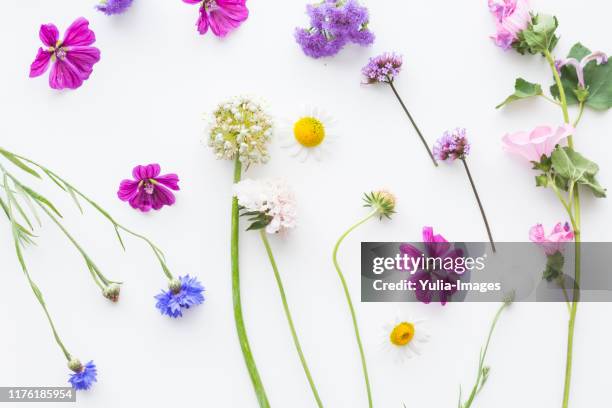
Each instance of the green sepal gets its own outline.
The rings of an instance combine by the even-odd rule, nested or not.
[[[556,280],[563,275],[563,269],[565,261],[563,254],[560,252],[556,252],[555,254],[547,256],[547,262],[546,267],[543,273],[543,279],[549,282]]]
[[[538,187],[548,187],[548,183],[549,179],[547,174],[542,174],[535,177],[536,185]]]
[[[496,107],[496,110],[504,106],[516,101],[533,97],[543,95],[543,91],[541,85],[533,83],[527,81],[522,78],[518,78],[515,83],[515,92],[511,95],[503,102]]]
[[[524,55],[525,53],[534,54],[543,53],[552,51],[556,46],[559,40],[555,33],[558,26],[558,21],[556,17],[544,14],[539,14],[535,16],[532,16],[532,20],[527,29],[519,33],[518,40],[513,44],[513,48],[518,52]]]

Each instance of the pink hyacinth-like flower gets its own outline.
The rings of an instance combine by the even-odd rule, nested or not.
[[[169,206],[174,204],[176,200],[174,194],[169,190],[180,190],[178,185],[179,181],[179,177],[175,174],[160,175],[161,168],[159,164],[151,164],[144,166],[139,165],[134,168],[132,173],[134,180],[123,180],[120,185],[118,196],[122,201],[128,201],[133,208],[146,213],[152,209],[159,210],[165,205]]]
[[[520,32],[526,29],[531,21],[531,17],[529,4],[527,0],[500,0],[502,1],[489,0],[488,4],[491,12],[495,16],[497,32],[496,35],[491,37],[494,40],[495,44],[505,50],[510,49],[514,42],[518,40]]]
[[[543,155],[549,157],[557,145],[573,134],[575,128],[568,124],[566,124],[555,129],[548,126],[542,126],[536,127],[532,132],[520,132],[512,134],[506,134],[502,140],[504,150],[517,154],[532,162],[540,162]]]
[[[231,31],[237,28],[248,18],[249,12],[245,4],[247,0],[182,0],[186,3],[191,4],[200,4],[200,15],[196,24],[199,32],[202,36],[207,33],[209,27],[215,35],[221,37],[225,36]]]
[[[54,89],[77,89],[91,76],[94,64],[100,60],[100,52],[98,48],[90,46],[96,41],[95,33],[89,28],[89,21],[82,17],[74,21],[66,31],[63,40],[59,40],[59,32],[56,26],[52,24],[45,24],[40,27],[39,37],[46,47],[40,47],[35,60],[30,67],[30,77],[37,77],[46,72],[50,64],[52,64],[49,80],[49,85]]]
[[[573,67],[576,71],[577,76],[579,85],[582,89],[586,89],[585,77],[584,70],[587,65],[591,62],[595,61],[597,65],[608,64],[608,57],[606,53],[600,52],[594,52],[584,57],[580,62],[574,58],[561,59],[556,61],[555,64],[557,70],[561,75],[561,70],[564,66],[569,65]]]
[[[569,224],[567,222],[564,224],[560,223],[556,224],[552,231],[549,235],[546,235],[544,228],[541,224],[537,224],[530,229],[529,236],[530,240],[540,246],[545,251],[546,255],[550,256],[563,251],[564,244],[573,240],[574,238],[574,234]]]

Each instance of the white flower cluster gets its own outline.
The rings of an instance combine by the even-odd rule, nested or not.
[[[267,163],[269,157],[266,145],[270,141],[272,134],[272,121],[269,115],[264,112],[261,106],[247,98],[241,97],[222,104],[214,111],[209,134],[208,144],[214,151],[218,159],[227,159],[232,160],[238,157],[243,164],[248,166],[252,164]]]
[[[296,225],[296,201],[293,193],[286,183],[281,180],[254,180],[246,179],[234,185],[233,190],[234,196],[238,198],[239,205],[249,212],[257,212],[270,218],[270,222],[265,228],[267,233],[274,234],[285,230],[294,228]]]

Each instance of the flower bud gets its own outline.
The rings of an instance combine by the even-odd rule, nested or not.
[[[68,362],[68,366],[70,370],[76,373],[83,371],[83,366],[79,359],[75,358],[73,358]]]
[[[373,192],[369,194],[365,194],[364,201],[366,202],[365,206],[372,208],[376,211],[381,218],[384,217],[390,218],[395,212],[396,203],[396,199],[393,194],[386,190],[378,190],[380,191]]]
[[[172,279],[169,283],[169,287],[170,291],[174,294],[176,294],[180,292],[182,288],[182,283],[180,280],[176,279]]]
[[[120,292],[120,287],[117,283],[112,283],[103,290],[103,296],[113,302],[117,302],[119,298]]]

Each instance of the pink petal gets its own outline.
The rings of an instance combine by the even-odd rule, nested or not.
[[[128,201],[134,198],[134,197],[138,192],[138,188],[139,182],[132,180],[123,180],[120,184],[119,190],[117,194],[119,199],[123,201]]]
[[[74,66],[67,61],[63,60],[57,59],[53,65],[50,73],[49,82],[51,88],[60,90],[63,89],[76,89],[82,85],[83,81],[79,73]]]
[[[529,234],[529,238],[532,242],[536,243],[540,243],[545,241],[545,232],[542,224],[538,224],[530,228]]]
[[[41,25],[39,32],[39,36],[42,42],[49,47],[55,47],[59,39],[59,32],[57,28],[54,24],[47,24],[45,25]]]
[[[227,1],[225,2],[218,2],[219,8],[210,12],[210,23],[211,29],[216,36],[224,36],[237,27],[248,17],[248,10],[241,4],[237,2],[231,2]]]
[[[67,46],[89,46],[94,43],[96,39],[95,34],[92,30],[89,29],[89,23],[87,19],[80,17],[72,23],[70,27],[66,30],[62,44],[62,45]]]
[[[179,185],[178,187],[179,179],[179,178],[177,174],[165,174],[167,175],[155,176],[154,180],[173,190],[180,190]]]
[[[153,209],[158,210],[162,208],[165,205],[171,206],[177,201],[173,193],[162,185],[156,185],[154,192],[152,195],[152,203]]]
[[[198,29],[198,32],[202,35],[206,34],[206,31],[207,33],[209,27],[209,23],[208,16],[204,8],[200,8],[200,15],[196,24]]]
[[[38,51],[37,55],[33,63],[31,64],[29,78],[36,77],[41,75],[47,71],[52,54],[50,52],[46,51],[41,47]]]
[[[98,48],[85,46],[78,46],[74,47],[68,47],[65,58],[79,71],[83,80],[88,79],[93,70],[93,65],[100,60],[100,52]]]
[[[139,190],[137,194],[128,202],[133,207],[131,208],[137,209],[143,212],[147,212],[151,210],[152,206],[151,195],[143,191],[145,190]]]
[[[159,175],[161,169],[159,164],[150,164],[145,166],[139,165],[134,168],[132,174],[134,178],[138,180],[149,179],[154,178]]]

